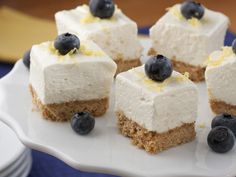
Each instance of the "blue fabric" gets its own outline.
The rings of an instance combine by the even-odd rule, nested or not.
[[[0,62],[0,78],[7,74],[13,67],[13,64],[11,64]]]
[[[59,160],[56,158],[44,153],[33,150],[32,153],[33,159],[33,163],[31,171],[28,177],[116,177],[112,175],[110,175],[93,173],[89,173],[76,170],[70,167],[63,162]],[[1,63],[0,61],[0,78],[6,74],[12,69],[13,65],[14,64]],[[236,36],[232,33],[228,32],[226,36],[225,45],[231,45],[233,40]],[[147,34],[149,33],[149,29],[150,28],[146,27],[144,28],[140,28],[139,30],[139,34]]]
[[[32,153],[33,159],[33,163],[31,171],[28,177],[116,177],[112,175],[101,174],[93,173],[89,173],[76,170],[70,167],[63,162],[57,159],[56,158],[44,153],[36,151],[33,150]]]

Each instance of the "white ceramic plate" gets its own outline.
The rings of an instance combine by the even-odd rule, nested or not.
[[[26,158],[28,153],[28,149],[27,151],[24,151],[17,160],[13,161],[15,162],[13,163],[8,167],[2,171],[0,172],[0,176],[3,177],[9,176],[10,175],[14,172],[24,163],[25,163]]]
[[[19,177],[27,177],[31,169],[32,165],[32,158],[31,153],[28,157],[27,161],[27,165],[25,169],[21,172]]]
[[[155,155],[151,155],[139,149],[131,144],[129,139],[122,136],[117,129],[113,106],[114,101],[112,92],[111,99],[111,105],[106,115],[101,118],[96,119],[96,126],[92,133],[87,136],[80,136],[74,133],[71,128],[69,123],[56,123],[44,120],[41,116],[39,112],[35,111],[31,103],[31,98],[28,88],[28,70],[23,66],[22,61],[19,61],[8,75],[0,81],[0,119],[10,126],[16,133],[22,142],[27,146],[53,155],[64,161],[71,166],[80,170],[113,174],[122,176],[149,177],[193,177],[198,176],[211,177],[234,176],[236,173],[236,156],[235,149],[225,154],[217,154],[211,151],[207,145],[206,138],[209,131],[210,122],[213,116],[209,108],[206,94],[205,83],[198,84],[199,92],[199,116],[197,122],[197,126],[206,124],[206,128],[197,128],[197,136],[196,140],[190,143],[176,147]],[[141,40],[147,50],[149,44],[149,40]]]
[[[13,131],[7,126],[4,123],[0,122],[0,174],[4,171],[8,169],[11,165],[21,157],[25,150],[26,149],[18,139]],[[2,100],[2,97],[0,97],[0,100]]]
[[[9,174],[5,176],[2,177],[27,177],[31,168],[32,163],[32,159],[31,154],[28,150],[28,154],[27,152],[24,160],[24,162],[20,163],[22,164],[18,166],[20,167],[18,167],[13,171]]]
[[[28,148],[21,156],[18,160],[17,160],[8,168],[1,173],[0,174],[1,177],[22,177],[24,174],[24,177],[26,177],[28,174],[31,167],[32,162],[31,153],[31,152]]]

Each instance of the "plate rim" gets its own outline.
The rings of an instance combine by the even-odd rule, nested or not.
[[[28,163],[27,159],[28,160],[31,153],[30,149],[26,149],[23,153],[24,154],[21,154],[20,158],[15,161],[11,166],[4,171],[0,173],[1,176],[5,176],[8,177],[10,175],[14,174],[15,172],[16,171],[27,163]]]
[[[17,169],[16,168],[14,172],[13,170],[10,174],[6,175],[6,177],[11,177],[9,176],[13,177],[11,176],[16,177],[21,177],[26,174],[27,171],[29,173],[30,168],[31,170],[32,164],[32,159],[30,151],[29,151],[25,153],[27,154],[26,155],[24,161],[25,159],[24,163],[22,163]]]

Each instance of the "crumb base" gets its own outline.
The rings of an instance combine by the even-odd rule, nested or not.
[[[136,67],[140,66],[141,64],[141,63],[140,59],[129,60],[117,59],[113,61],[117,62],[115,63],[117,64],[117,68],[116,75],[122,72],[128,71],[128,70],[133,68]]]
[[[227,103],[226,103],[223,101],[219,101],[214,99],[210,99],[210,104],[212,111],[216,114],[221,114],[226,113],[231,115],[236,116],[236,105],[231,105]]]
[[[107,98],[93,100],[83,101],[74,101],[61,103],[49,104],[44,105],[38,97],[35,91],[31,85],[29,85],[29,88],[32,96],[32,100],[34,104],[38,107],[42,114],[44,118],[49,120],[58,122],[69,121],[73,115],[75,113],[84,111],[89,112],[94,116],[96,117],[101,116],[105,113],[109,106],[109,99]]]
[[[132,143],[140,148],[145,149],[147,152],[152,153],[157,153],[168,149],[191,141],[195,139],[196,135],[195,128],[195,123],[186,123],[179,127],[172,129],[167,132],[163,133],[159,133],[151,131],[149,131],[146,129],[142,127],[135,122],[126,117],[122,111],[117,111],[116,113],[118,121],[118,126],[120,130],[123,135],[132,139]]]
[[[197,82],[204,81],[205,79],[205,69],[206,69],[205,67],[195,66],[179,61],[176,60],[176,58],[172,58],[171,60],[173,65],[174,70],[175,70],[183,74],[183,73],[188,72],[190,75],[189,79],[195,82]],[[155,55],[158,53],[152,48],[148,51],[148,55]]]

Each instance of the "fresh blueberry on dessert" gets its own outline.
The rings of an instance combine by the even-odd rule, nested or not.
[[[235,139],[233,132],[228,128],[224,126],[218,126],[214,128],[213,128],[208,135],[207,140],[209,147],[214,151],[218,153],[225,153],[229,151],[233,148]]]
[[[71,126],[73,130],[77,133],[81,135],[85,135],[89,133],[94,129],[95,123],[95,119],[87,112],[81,112],[74,114],[74,115],[71,120]]]
[[[80,41],[78,37],[76,35],[68,33],[65,33],[60,35],[55,39],[54,43],[54,47],[58,50],[61,55],[65,55],[71,51],[71,50],[75,49],[79,49],[80,45]]]
[[[234,117],[228,114],[221,114],[223,115],[219,115],[215,117],[212,121],[211,127],[213,128],[219,126],[224,126],[230,129],[234,134],[236,137],[236,117]]]
[[[184,2],[181,6],[181,12],[183,16],[187,19],[195,18],[200,19],[203,17],[204,13],[204,7],[199,3],[192,1],[188,1]]]
[[[23,56],[23,62],[25,66],[29,69],[30,67],[30,55],[31,49],[30,49],[26,51]]]
[[[115,10],[115,6],[113,0],[90,0],[89,5],[90,11],[92,14],[93,15],[100,18],[108,18],[112,17],[113,14]]]
[[[162,55],[158,55],[156,56],[152,56],[145,64],[145,72],[148,77],[153,80],[158,81],[163,81],[169,77],[171,76],[173,70],[171,61],[167,58]]]
[[[236,54],[236,39],[235,39],[232,44],[232,48],[235,54]]]

